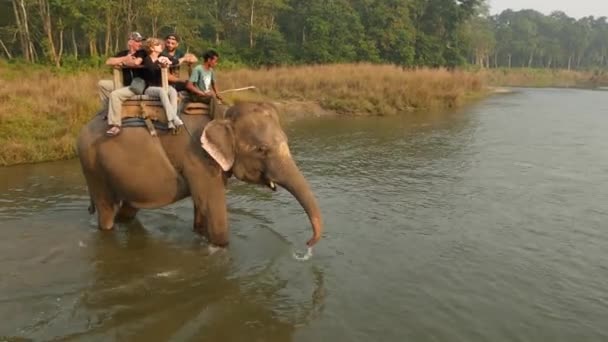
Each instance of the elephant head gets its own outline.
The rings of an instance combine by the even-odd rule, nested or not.
[[[220,166],[224,171],[230,173],[240,180],[251,183],[267,186],[276,192],[277,185],[286,189],[296,198],[307,214],[312,226],[313,236],[306,244],[311,247],[320,239],[322,231],[322,220],[320,210],[314,195],[309,186],[307,181],[298,168],[290,153],[287,141],[287,137],[280,125],[277,111],[274,106],[264,103],[240,103],[228,109],[223,119],[215,119],[206,126],[201,137],[202,146],[205,150]]]

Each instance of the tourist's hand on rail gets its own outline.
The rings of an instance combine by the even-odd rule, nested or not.
[[[136,59],[137,58],[132,55],[129,55],[125,56],[120,65],[120,67],[124,67],[127,66],[127,67],[135,65],[134,64]]]
[[[159,64],[160,64],[164,67],[166,67],[172,64],[171,60],[168,58],[164,56],[160,56],[158,59]]]

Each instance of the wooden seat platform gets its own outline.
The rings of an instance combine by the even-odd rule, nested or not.
[[[160,101],[156,99],[154,100],[143,100],[131,99],[123,102],[121,114],[122,119],[136,117],[144,119],[148,118],[152,120],[164,123],[168,122],[165,111]]]
[[[123,102],[121,114],[122,119],[135,117],[144,119],[148,119],[166,124],[168,121],[162,103],[159,98],[146,95],[136,95]],[[180,114],[195,115],[209,115],[209,105],[204,103],[190,102],[183,106],[180,103],[185,100],[178,96],[178,107],[181,111]],[[114,69],[114,79],[115,89],[122,87],[122,74],[119,69]],[[166,68],[161,69],[162,75],[162,88],[168,91],[168,78]]]
[[[136,117],[146,119],[146,118],[163,123],[167,123],[167,117],[161,101],[157,98],[150,97],[145,95],[138,96],[135,96],[130,99],[125,101],[122,106],[122,119]],[[190,102],[185,105],[180,114],[193,115],[209,115],[209,105],[202,103]],[[182,108],[181,107],[178,103],[178,108]]]
[[[182,111],[183,114],[192,115],[209,115],[209,105],[204,103],[194,102],[190,102],[185,105],[185,106]]]

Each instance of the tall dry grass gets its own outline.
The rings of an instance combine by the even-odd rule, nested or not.
[[[391,115],[419,109],[435,109],[456,107],[484,91],[482,78],[475,74],[459,71],[421,69],[417,70],[408,70],[393,66],[364,64],[286,67],[263,70],[250,70],[218,71],[218,86],[224,89],[254,85],[259,89],[261,97],[267,100],[288,102],[305,101],[317,102],[324,109],[350,115]],[[8,165],[71,158],[75,153],[75,139],[80,129],[100,107],[95,83],[101,78],[110,78],[110,71],[57,72],[39,67],[19,65],[9,65],[0,61],[0,153],[0,165]],[[245,94],[235,93],[226,98],[233,100]]]
[[[316,101],[324,108],[343,114],[356,115],[392,115],[419,109],[430,109],[451,108],[463,104],[466,100],[483,92],[484,88],[481,78],[471,73],[460,71],[450,71],[443,69],[405,69],[390,65],[354,64],[334,65],[283,67],[266,70],[243,70],[229,71],[221,74],[221,83],[223,88],[237,88],[246,85],[256,85],[263,95],[271,99]]]
[[[581,71],[553,69],[507,68],[499,69],[487,69],[476,72],[477,75],[483,79],[489,84],[502,86],[525,87],[581,87],[588,88],[608,85],[608,73],[604,71]]]
[[[0,147],[0,165],[4,165],[62,159],[74,156],[74,139],[79,130],[95,111],[99,105],[99,100],[96,94],[96,84],[100,74],[92,72],[69,74],[56,73],[45,69],[8,66],[0,64]]]

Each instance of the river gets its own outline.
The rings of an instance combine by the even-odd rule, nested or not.
[[[495,96],[456,112],[411,114],[400,117],[302,119],[285,125],[292,152],[316,194],[323,211],[326,233],[309,261],[297,261],[291,255],[302,250],[310,232],[306,217],[294,199],[283,189],[276,192],[231,180],[228,191],[231,247],[211,254],[204,241],[192,232],[192,205],[188,199],[165,208],[140,212],[136,221],[120,225],[113,233],[96,231],[95,218],[87,213],[88,198],[77,160],[0,168],[0,339],[64,340],[291,341],[608,341],[608,92],[565,89],[516,89],[514,94]]]

